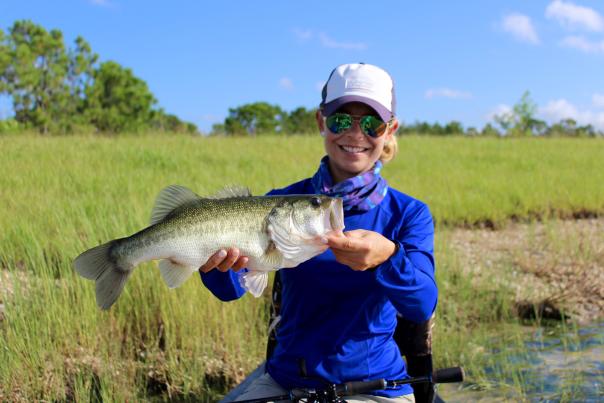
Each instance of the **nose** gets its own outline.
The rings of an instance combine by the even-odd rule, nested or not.
[[[365,136],[364,135],[360,127],[360,122],[358,119],[354,119],[352,127],[344,133],[345,135],[353,138],[358,137],[358,138],[362,138]]]

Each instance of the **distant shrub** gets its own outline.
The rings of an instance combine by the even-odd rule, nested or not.
[[[21,125],[15,119],[11,118],[3,120],[0,120],[0,134],[10,134],[17,133],[21,131],[24,131],[25,128]]]

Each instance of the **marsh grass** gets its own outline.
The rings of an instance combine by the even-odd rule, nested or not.
[[[463,365],[467,375],[461,391],[450,385],[444,386],[442,393],[446,401],[525,401],[529,400],[562,401],[596,401],[602,397],[602,350],[604,335],[596,319],[601,316],[601,291],[604,271],[602,241],[604,220],[567,221],[553,220],[542,223],[515,225],[497,231],[454,229],[441,229],[436,249],[440,298],[434,335],[434,355],[436,367]],[[550,321],[535,309],[534,319],[524,320],[517,316],[516,301],[534,294],[537,301],[545,295],[560,296],[560,287],[565,289],[564,297],[558,297],[563,317],[569,316],[575,320]],[[541,285],[547,294],[538,291],[536,285],[543,280],[545,271],[554,274],[545,276],[552,284]],[[578,326],[577,322],[586,318],[585,311],[591,311],[590,320],[597,324]],[[585,284],[591,284],[589,289],[583,288]]]
[[[245,184],[257,195],[312,175],[323,152],[320,138],[310,136],[239,138],[202,138],[148,135],[119,138],[84,136],[59,137],[15,136],[0,137],[0,205],[0,303],[4,304],[4,318],[0,323],[0,400],[91,400],[99,397],[109,401],[182,399],[212,401],[252,369],[265,353],[268,293],[258,300],[247,296],[230,304],[218,302],[195,278],[173,292],[167,289],[153,263],[143,264],[131,277],[121,298],[107,313],[96,308],[93,283],[76,276],[70,264],[83,250],[115,238],[129,235],[147,225],[155,195],[168,184],[186,185],[201,195],[213,193],[226,184]],[[435,339],[435,355],[439,366],[462,364],[471,369],[472,382],[483,386],[499,374],[485,373],[486,354],[493,345],[493,329],[513,320],[509,291],[504,284],[470,282],[459,260],[448,246],[446,229],[456,226],[502,227],[510,219],[531,221],[537,218],[601,215],[604,211],[604,171],[601,158],[604,146],[600,140],[542,139],[516,140],[406,137],[399,139],[400,155],[383,170],[391,185],[429,203],[441,235],[437,235],[438,280],[441,292]]]

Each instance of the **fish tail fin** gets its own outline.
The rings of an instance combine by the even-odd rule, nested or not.
[[[176,288],[182,285],[194,272],[198,270],[197,268],[185,265],[182,265],[169,259],[164,259],[159,262],[159,268],[162,275],[169,288]]]
[[[132,267],[120,267],[110,255],[111,248],[116,241],[112,241],[107,243],[85,251],[74,260],[74,265],[75,269],[82,277],[96,281],[96,298],[97,304],[100,308],[105,310],[112,306],[123,290],[125,283],[132,271]]]
[[[248,291],[255,297],[257,298],[261,296],[263,291],[267,286],[269,277],[267,272],[259,271],[249,271],[247,272],[239,272],[239,279],[240,285]]]

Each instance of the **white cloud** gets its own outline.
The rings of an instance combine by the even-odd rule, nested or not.
[[[604,40],[598,42],[596,41],[591,41],[581,36],[566,36],[560,43],[561,46],[570,47],[581,51],[587,53],[604,53]]]
[[[284,89],[287,90],[293,90],[294,86],[292,81],[290,78],[284,77],[279,80],[279,86]]]
[[[557,20],[563,27],[570,28],[577,28],[599,32],[604,31],[604,18],[596,11],[588,7],[580,6],[570,2],[566,2],[559,0],[555,0],[546,7],[546,18]]]
[[[548,121],[552,123],[556,123],[564,119],[573,119],[580,125],[586,125],[590,124],[598,130],[604,130],[604,111],[599,111],[595,112],[588,109],[580,109],[565,99],[552,100],[544,107],[539,108],[539,114]]]
[[[544,107],[539,108],[539,112],[547,118],[557,121],[567,118],[577,119],[579,115],[579,111],[575,106],[565,99],[559,99],[557,100],[551,101]]]
[[[352,50],[363,50],[367,49],[367,45],[362,42],[339,42],[333,39],[324,33],[319,33],[319,38],[322,46],[329,48],[334,48]]]
[[[428,99],[436,98],[440,97],[456,99],[468,99],[472,97],[472,94],[468,92],[455,90],[447,88],[439,88],[435,89],[428,89],[425,93],[425,98]]]
[[[593,94],[592,98],[592,102],[595,107],[604,109],[604,94],[600,94],[596,93],[597,94]]]
[[[520,41],[532,44],[539,44],[540,41],[535,29],[529,17],[525,15],[514,13],[503,17],[502,26],[503,30],[511,34],[515,38]]]
[[[313,37],[313,33],[312,30],[306,29],[294,28],[293,30],[294,34],[300,41],[305,42],[309,40]]]
[[[506,115],[512,113],[512,107],[506,104],[499,104],[488,113],[485,117],[487,121],[494,121],[495,117],[495,116],[499,116]]]

